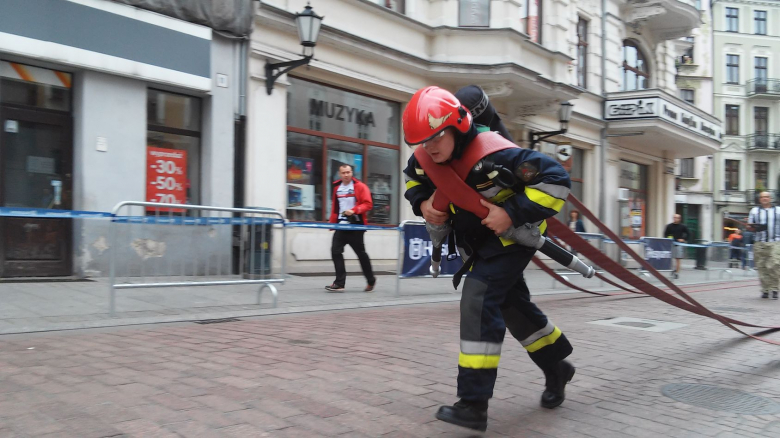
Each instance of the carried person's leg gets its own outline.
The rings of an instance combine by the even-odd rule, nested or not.
[[[376,283],[376,279],[373,273],[370,258],[365,249],[364,239],[365,231],[349,231],[350,234],[349,239],[349,244],[355,252],[360,262],[361,268],[369,286],[373,289],[374,284]],[[369,292],[369,287],[365,289]]]

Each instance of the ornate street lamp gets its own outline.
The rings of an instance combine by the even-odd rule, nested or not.
[[[295,19],[299,37],[300,43],[303,47],[303,59],[272,64],[268,61],[265,66],[267,95],[271,95],[275,81],[282,75],[287,73],[293,69],[300,66],[309,64],[313,56],[314,48],[316,44],[322,21],[325,16],[319,16],[313,11],[311,6],[308,3],[304,10],[296,15]],[[307,55],[307,48],[310,53]]]
[[[531,131],[529,136],[530,144],[530,149],[535,149],[535,145],[540,141],[544,140],[550,137],[566,133],[567,132],[573,106],[570,102],[562,102],[559,112],[559,120],[561,129],[557,131],[547,131],[537,132]]]

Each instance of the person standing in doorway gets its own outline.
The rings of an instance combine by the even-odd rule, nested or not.
[[[771,290],[773,300],[778,298],[778,283],[780,283],[780,242],[780,223],[778,223],[778,207],[772,205],[771,193],[762,191],[759,196],[759,205],[751,209],[748,218],[748,225],[754,230],[754,262],[759,274],[762,292],[760,297],[768,299]]]
[[[329,222],[342,224],[365,225],[366,213],[372,209],[373,205],[372,197],[368,186],[354,177],[352,165],[342,164],[339,168],[339,180],[334,181],[333,197]],[[365,249],[364,240],[364,230],[336,230],[333,237],[331,251],[336,273],[336,279],[332,284],[325,287],[328,292],[343,292],[345,288],[346,276],[346,269],[343,254],[344,248],[348,243],[357,255],[364,275],[367,281],[364,292],[373,292],[376,282],[369,257]]]
[[[676,242],[685,243],[689,237],[689,233],[687,227],[681,223],[682,218],[680,214],[675,214],[673,217],[673,223],[668,224],[664,232],[664,236],[672,239]],[[684,256],[684,247],[676,244],[673,247],[673,258],[676,259],[676,265],[675,269],[672,273],[672,277],[676,279],[679,278],[679,273],[681,269],[681,261]]]

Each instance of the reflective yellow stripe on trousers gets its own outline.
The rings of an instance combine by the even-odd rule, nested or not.
[[[476,369],[496,369],[499,363],[502,343],[482,342],[461,340],[460,345],[460,352],[458,364],[463,368]]]

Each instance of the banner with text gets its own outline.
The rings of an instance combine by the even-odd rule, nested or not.
[[[673,240],[665,238],[648,238],[646,237],[642,239],[645,245],[645,260],[652,265],[655,269],[660,271],[672,269],[672,254]]]
[[[403,277],[428,276],[431,262],[432,244],[430,237],[424,225],[416,224],[403,224],[404,248],[404,258],[401,275]],[[442,256],[441,271],[440,275],[454,275],[462,265],[462,261],[459,254],[455,260],[449,261],[446,259],[449,252],[448,244],[444,244],[442,248]],[[453,249],[457,255],[457,250]]]
[[[187,152],[183,150],[166,149],[147,146],[147,178],[146,201],[166,204],[186,204],[187,164]],[[147,207],[147,211],[174,212],[182,212],[182,209],[168,209]]]

